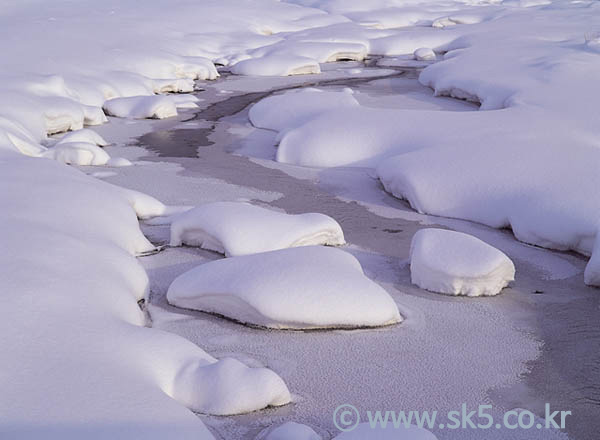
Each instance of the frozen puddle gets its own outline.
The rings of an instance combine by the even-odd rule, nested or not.
[[[205,84],[199,111],[180,114],[177,120],[155,122],[151,131],[139,137],[137,144],[150,151],[120,146],[107,148],[113,153],[133,160],[143,158],[136,166],[114,170],[118,175],[104,178],[108,181],[150,193],[171,205],[196,205],[217,200],[254,201],[291,214],[318,212],[331,216],[342,226],[348,246],[344,250],[356,256],[367,276],[382,286],[398,306],[405,321],[400,325],[370,330],[277,332],[252,328],[205,313],[175,308],[167,303],[166,291],[173,280],[194,267],[223,257],[213,252],[191,247],[171,248],[142,259],[152,283],[149,311],[155,327],[184,336],[218,358],[232,356],[251,366],[267,366],[281,376],[291,391],[293,404],[241,416],[223,418],[200,416],[220,439],[253,439],[264,429],[291,421],[313,426],[325,440],[339,434],[332,421],[333,410],[343,403],[353,404],[363,415],[368,410],[456,410],[464,402],[473,407],[483,402],[494,404],[494,417],[517,406],[538,409],[540,402],[527,396],[543,386],[530,375],[517,392],[515,385],[526,371],[525,366],[541,354],[540,336],[557,337],[543,325],[541,330],[536,321],[559,307],[560,294],[573,280],[543,280],[532,250],[514,240],[510,234],[462,222],[420,216],[384,192],[369,170],[338,168],[322,171],[274,163],[276,133],[250,126],[247,106],[268,96],[303,87],[314,87],[336,91],[350,86],[361,105],[384,108],[469,111],[478,109],[474,104],[446,98],[436,98],[416,81],[414,69],[401,72],[370,68],[358,63],[328,65],[320,76],[276,78],[227,77]],[[412,236],[424,226],[438,222],[486,240],[494,236],[494,245],[506,253],[517,265],[518,280],[496,297],[481,299],[445,297],[412,286],[407,262]],[[565,264],[568,278],[582,270],[584,261],[575,256],[542,251],[549,264]],[[486,431],[486,439],[558,439],[547,432],[510,432]],[[156,245],[169,242],[169,226],[145,225],[145,232]],[[480,431],[445,432],[433,429],[438,439],[479,439]],[[550,402],[565,401],[551,393],[543,398]],[[108,139],[111,124],[97,131]],[[123,139],[123,133],[108,141]],[[537,290],[545,291],[543,295],[531,294]],[[361,71],[348,75],[348,69]]]

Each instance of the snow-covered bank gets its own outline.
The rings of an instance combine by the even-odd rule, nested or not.
[[[4,355],[1,360],[0,436],[4,438],[120,438],[126,433],[129,438],[164,438],[167,428],[169,439],[213,438],[200,420],[181,405],[206,413],[225,414],[251,411],[270,405],[289,403],[289,392],[280,378],[270,370],[249,368],[234,359],[217,360],[192,343],[180,337],[144,327],[146,319],[137,302],[147,298],[148,277],[133,255],[150,251],[155,247],[139,232],[134,205],[142,216],[152,198],[89,178],[80,172],[49,160],[35,159],[5,152],[0,155],[0,205],[0,229],[3,235],[3,245],[0,254],[0,278],[4,281],[2,303],[7,312],[0,323]]]

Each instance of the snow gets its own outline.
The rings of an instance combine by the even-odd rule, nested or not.
[[[308,426],[294,422],[287,422],[273,429],[264,437],[260,437],[261,439],[268,440],[323,440],[313,429]]]
[[[414,425],[407,428],[403,426],[396,428],[390,424],[383,428],[380,426],[374,428],[368,423],[360,423],[355,429],[341,433],[333,438],[336,440],[361,440],[365,439],[374,440],[437,440],[436,436],[425,428],[420,428]]]
[[[600,10],[595,2],[541,1],[395,1],[321,0],[269,1],[206,0],[148,1],[143,6],[112,0],[100,2],[8,2],[0,10],[0,152],[3,247],[0,268],[7,292],[1,296],[7,313],[0,325],[3,348],[12,355],[2,358],[0,429],[9,438],[114,438],[126,431],[127,438],[212,438],[205,426],[182,403],[201,411],[227,413],[280,404],[288,399],[281,380],[266,370],[249,370],[231,360],[215,361],[199,347],[173,335],[141,327],[147,324],[136,300],[145,298],[148,280],[134,257],[156,249],[140,232],[136,219],[180,213],[152,197],[92,180],[76,170],[44,158],[80,165],[130,166],[126,159],[109,157],[101,140],[83,130],[86,126],[107,123],[106,112],[129,118],[163,118],[198,104],[192,96],[160,94],[192,92],[195,80],[217,79],[216,61],[238,75],[283,75],[320,72],[320,63],[380,54],[411,57],[418,48],[430,48],[443,58],[427,67],[418,79],[439,94],[480,102],[482,111],[462,113],[373,109],[352,103],[351,95],[326,96],[340,105],[298,102],[280,119],[276,108],[285,106],[284,98],[270,109],[255,110],[253,122],[271,124],[280,134],[279,161],[318,167],[375,166],[385,188],[423,213],[466,219],[501,228],[511,228],[519,241],[592,255],[584,276],[587,284],[600,285],[598,273],[599,166],[597,110],[599,69],[597,24]],[[47,136],[69,131],[68,137],[55,143]],[[231,401],[232,388],[240,399]]]
[[[107,146],[108,142],[101,137],[98,133],[93,130],[89,129],[81,129],[76,131],[68,132],[57,141],[58,145],[59,144],[75,142],[82,142],[89,143],[100,146]]]
[[[343,93],[327,91],[313,88],[307,88],[297,91],[271,96],[260,101],[252,106],[249,111],[249,119],[255,127],[281,131],[287,128],[301,125],[309,120],[322,113],[338,110],[343,107],[353,107],[359,104],[352,95],[352,89],[346,89]]]
[[[94,144],[86,142],[59,142],[57,145],[49,149],[42,156],[50,158],[66,164],[83,165],[105,165],[110,160],[110,156],[100,147]]]
[[[231,67],[231,72],[240,75],[265,76],[283,76],[309,74],[316,74],[321,72],[318,62],[313,59],[303,56],[282,54],[280,55],[266,55],[261,57],[246,59],[238,62]]]
[[[396,323],[401,320],[396,304],[385,290],[365,276],[359,262],[351,255],[338,249],[318,246],[307,246],[219,260],[198,266],[175,279],[168,289],[167,298],[170,303],[179,307],[219,314],[244,323],[276,329],[345,328],[382,326]]]
[[[339,224],[332,218],[320,213],[309,213],[294,215],[282,213],[241,202],[216,202],[202,205],[175,217],[171,225],[171,246],[179,246],[183,244],[200,247],[222,253],[228,256],[238,256],[299,246],[318,245],[337,246],[345,243],[343,232]]]
[[[436,59],[436,57],[435,53],[432,49],[424,47],[425,48],[420,48],[414,51],[414,58],[418,61],[431,61]]]
[[[177,111],[176,102],[166,96],[135,96],[123,98],[114,98],[105,102],[103,107],[107,114],[118,117],[139,119],[148,118],[162,119],[172,117],[177,115]]]
[[[154,247],[140,232],[136,217],[124,190],[91,178],[76,170],[52,161],[29,158],[13,153],[3,153],[0,162],[0,180],[2,185],[0,222],[4,237],[0,261],[0,274],[6,290],[16,294],[3,296],[3,306],[12,311],[0,323],[4,348],[12,354],[2,359],[0,431],[6,438],[72,437],[74,433],[90,438],[114,438],[126,422],[128,435],[138,438],[164,438],[164,424],[169,425],[169,438],[213,439],[200,420],[181,405],[206,413],[229,414],[256,410],[268,405],[279,405],[289,402],[289,392],[280,378],[270,370],[250,368],[232,359],[217,360],[189,341],[171,334],[145,328],[146,319],[137,302],[148,297],[148,277],[133,255],[151,251]]]
[[[504,253],[473,236],[459,232],[441,229],[429,228],[420,230],[414,235],[411,243],[410,260],[411,282],[422,288],[431,291],[453,295],[480,296],[490,296],[497,295],[509,282],[514,281],[515,269],[514,264]]]

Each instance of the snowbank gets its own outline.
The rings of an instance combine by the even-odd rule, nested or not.
[[[504,253],[473,236],[458,232],[433,228],[419,230],[414,236],[411,243],[410,258],[411,281],[420,287],[430,291],[455,295],[478,296],[492,296],[498,294],[510,282],[514,280],[515,268],[512,262]]]
[[[183,244],[198,246],[230,256],[237,256],[307,245],[341,245],[345,243],[342,229],[338,223],[332,218],[320,213],[310,213],[295,215],[282,213],[240,202],[216,202],[203,205],[175,217],[171,225],[171,246],[179,246]]]
[[[170,303],[179,307],[220,314],[241,322],[271,328],[283,329],[336,328],[370,327],[393,324],[401,320],[396,304],[386,291],[365,276],[359,263],[352,255],[338,249],[318,246],[309,246],[219,260],[204,264],[177,277],[168,289],[167,298]]]
[[[227,414],[256,410],[268,405],[279,405],[289,401],[289,393],[280,378],[270,370],[249,368],[231,359],[218,361],[190,342],[178,336],[147,328],[144,314],[137,302],[147,298],[149,280],[134,255],[150,251],[155,248],[140,232],[136,215],[124,190],[89,177],[77,170],[52,161],[25,157],[15,153],[1,152],[0,157],[0,205],[0,229],[4,232],[0,261],[0,277],[3,281],[2,304],[10,312],[0,322],[2,348],[11,355],[2,357],[0,416],[0,438],[67,438],[110,439],[122,436],[125,429],[129,438],[160,439],[210,439],[214,438],[196,416],[181,405],[206,413]]]

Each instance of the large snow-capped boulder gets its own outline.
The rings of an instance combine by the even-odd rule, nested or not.
[[[85,166],[92,165],[98,166],[107,164],[111,158],[103,149],[94,143],[84,142],[60,142],[55,146],[49,149],[41,156],[53,159],[66,164],[79,165]]]
[[[162,119],[177,116],[177,109],[176,102],[168,96],[151,95],[149,96],[137,96],[113,98],[105,102],[103,108],[107,114],[117,117],[140,119],[148,118],[157,119]]]
[[[497,294],[513,280],[515,275],[515,268],[511,260],[503,253],[497,249],[473,236],[458,232],[440,229],[431,228],[418,231],[414,236],[411,244],[410,261],[411,279],[413,283],[426,290],[453,295],[480,296],[492,296]]]
[[[281,131],[299,126],[318,115],[328,111],[336,111],[343,107],[356,107],[360,104],[355,98],[351,89],[346,89],[342,92],[325,91],[313,88],[308,88],[297,91],[271,96],[261,100],[252,106],[249,111],[249,119],[255,127]]]
[[[319,64],[316,60],[303,56],[284,54],[270,54],[261,57],[246,59],[238,62],[231,67],[231,72],[238,75],[259,76],[286,76],[304,74],[317,74],[321,72]]]
[[[319,213],[309,213],[294,215],[278,212],[241,202],[215,202],[199,206],[176,217],[171,224],[171,246],[187,245],[198,246],[230,256],[238,256],[293,247],[311,245],[341,245],[345,243],[342,228],[333,218]]]
[[[307,246],[213,261],[192,269],[175,279],[168,289],[167,298],[172,305],[222,315],[243,323],[277,329],[342,328],[383,326],[401,321],[401,317],[394,301],[384,289],[364,275],[360,264],[354,256],[338,249],[318,246]]]

